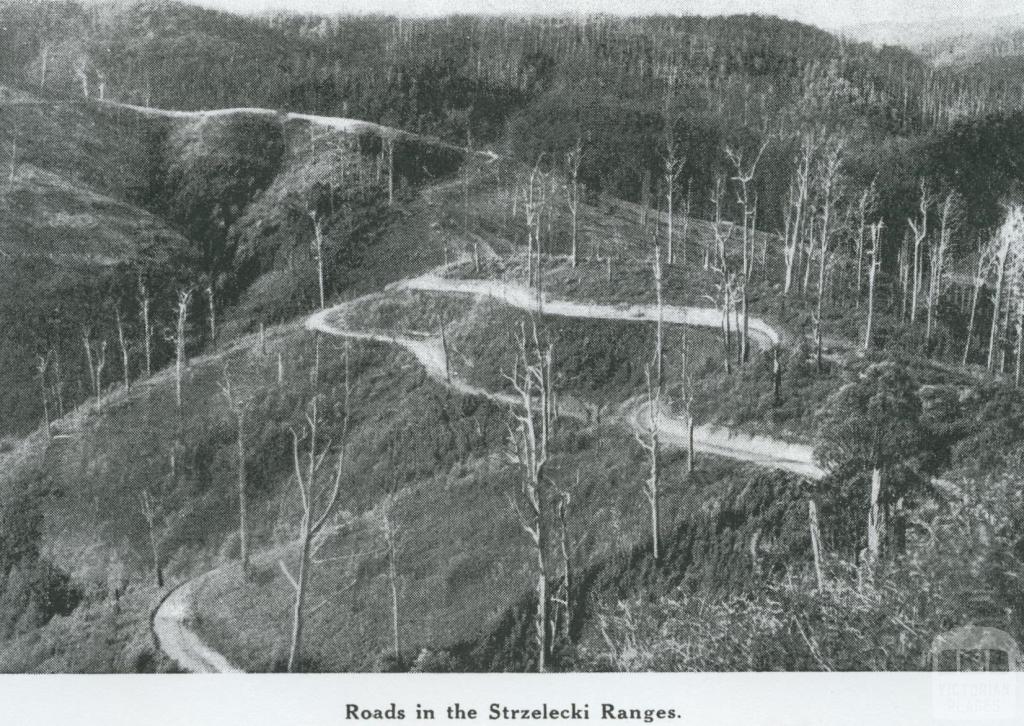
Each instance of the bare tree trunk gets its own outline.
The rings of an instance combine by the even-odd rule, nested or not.
[[[945,258],[952,232],[951,228],[954,202],[956,197],[951,192],[946,198],[942,207],[938,246],[932,248],[929,270],[929,285],[927,297],[926,326],[925,344],[927,353],[930,345],[936,308],[940,305],[943,285]]]
[[[237,413],[237,436],[236,440],[237,452],[237,484],[239,503],[239,529],[240,555],[243,579],[248,581],[249,575],[248,519],[247,510],[247,493],[246,464],[244,434],[244,425],[245,421],[244,408],[239,406]]]
[[[573,269],[577,267],[578,259],[578,213],[580,197],[579,178],[579,171],[582,159],[582,141],[578,139],[575,148],[565,156],[570,177],[570,183],[568,188],[569,206],[571,217],[571,261]]]
[[[562,492],[559,497],[557,513],[559,524],[559,547],[562,564],[561,597],[561,603],[564,610],[564,617],[562,621],[562,632],[565,642],[571,642],[572,638],[572,571],[568,529],[568,520],[571,497],[568,492]],[[576,480],[577,490],[579,487],[579,472],[577,472]]]
[[[859,210],[859,222],[858,235],[856,241],[857,272],[856,279],[856,302],[858,309],[862,299],[863,278],[863,265],[865,234],[867,227],[867,218],[869,211],[873,211],[874,183],[864,191],[860,199]]]
[[[1015,327],[1016,339],[1015,364],[1014,383],[1015,387],[1020,387],[1022,371],[1022,353],[1024,353],[1024,296],[1018,297],[1018,305],[1017,318]]]
[[[217,321],[216,312],[215,287],[212,274],[208,279],[206,290],[206,294],[208,306],[208,320],[210,335],[210,340],[211,344],[216,342],[217,338]]]
[[[666,131],[666,149],[663,161],[663,174],[666,191],[665,195],[668,216],[667,257],[667,264],[673,265],[675,260],[674,246],[674,207],[675,185],[683,170],[684,161],[679,155],[672,131],[669,127]],[[684,253],[684,265],[685,263],[685,251]]]
[[[1009,335],[1011,314],[1012,302],[1012,296],[1006,302],[1003,322],[1002,326],[1003,334],[1003,339],[1000,348],[1000,362],[999,371],[1002,376],[1006,371],[1006,364],[1009,351]]]
[[[648,365],[647,372],[648,400],[648,421],[649,429],[646,439],[636,433],[637,442],[648,452],[650,465],[648,477],[644,485],[644,492],[649,504],[652,539],[652,557],[656,563],[660,558],[660,436],[659,425],[661,412],[660,407],[660,392],[652,386],[650,369]]]
[[[96,380],[95,365],[93,357],[93,349],[91,339],[91,330],[87,329],[83,329],[83,341],[89,373],[89,384],[93,391],[94,396],[99,397],[99,393],[96,387]]]
[[[727,282],[724,294],[723,319],[724,319],[724,355],[726,371],[727,374],[731,374],[731,352],[732,348],[731,341],[731,330],[730,315],[732,303],[729,286],[731,283]]]
[[[297,577],[292,575],[283,561],[279,561],[280,567],[292,585],[295,595],[293,606],[292,635],[287,668],[289,672],[295,672],[300,666],[305,616],[304,607],[308,583],[312,543],[327,522],[337,503],[344,461],[344,441],[339,451],[333,479],[333,485],[330,491],[317,491],[317,474],[329,450],[319,451],[319,427],[318,402],[320,352],[320,335],[317,333],[315,358],[312,376],[314,391],[311,406],[311,412],[307,413],[306,435],[309,442],[305,472],[301,460],[299,435],[292,428],[294,479],[299,492],[303,511],[300,527],[300,545]],[[314,511],[318,501],[324,500],[324,494],[327,498],[319,515]]]
[[[883,225],[879,222],[871,226],[872,247],[870,253],[870,265],[868,275],[868,307],[864,343],[863,347],[865,351],[870,349],[872,342],[872,330],[874,314],[876,273],[880,263],[878,256],[880,235]]]
[[[908,220],[908,224],[913,232],[914,239],[913,248],[913,272],[910,323],[916,323],[918,304],[923,278],[922,244],[927,237],[929,212],[932,202],[926,181],[922,179],[920,185],[921,193],[919,205],[920,221]]]
[[[550,360],[551,354],[550,347],[542,353],[534,327],[532,357],[527,347],[525,327],[520,327],[520,355],[513,374],[509,379],[515,390],[523,414],[513,413],[515,454],[523,470],[521,494],[528,507],[526,513],[521,509],[514,498],[510,497],[510,505],[517,515],[522,528],[532,541],[536,560],[536,589],[538,601],[535,622],[535,630],[538,653],[538,672],[546,672],[549,647],[548,616],[547,508],[548,504],[546,468],[550,429],[552,424]]]
[[[664,316],[663,307],[662,273],[660,246],[655,236],[654,243],[654,261],[654,280],[657,310],[655,364],[657,390],[661,392],[663,385],[663,320]]]
[[[295,597],[293,602],[292,629],[287,671],[291,673],[297,672],[301,659],[301,649],[304,626],[304,605],[308,579],[308,564],[312,540],[308,512],[303,515],[302,528],[302,535],[299,562],[299,569],[297,578],[293,583]]]
[[[388,168],[388,203],[390,207],[394,204],[395,181],[394,176],[394,139],[389,137],[385,141],[385,146]]]
[[[838,142],[829,153],[822,170],[823,204],[818,283],[818,295],[815,318],[817,367],[819,371],[823,370],[823,303],[827,293],[826,286],[827,282],[826,273],[832,232],[831,227],[833,200],[840,178],[843,144]]]
[[[152,374],[152,330],[150,318],[150,301],[145,283],[140,274],[139,281],[140,305],[143,325],[144,349],[146,377],[149,378]]]
[[[46,381],[46,374],[48,366],[49,356],[37,355],[37,373],[39,378],[40,388],[44,417],[44,428],[46,439],[49,443],[52,434],[51,427],[49,404]]]
[[[442,351],[444,360],[446,383],[451,384],[451,375],[449,350],[446,333],[446,326],[443,318],[440,322],[440,331],[442,347]]]
[[[872,566],[878,563],[880,555],[881,531],[882,523],[880,509],[880,496],[882,484],[882,474],[881,469],[877,464],[872,471],[870,505],[868,519],[867,539],[868,543],[867,549],[869,562]]]
[[[312,219],[314,228],[314,254],[316,258],[318,279],[319,307],[320,311],[325,308],[325,285],[323,255],[322,225],[314,210],[309,214]]]
[[[176,403],[178,410],[182,405],[182,383],[184,367],[186,360],[186,327],[189,303],[191,299],[192,289],[178,291],[178,310],[175,343],[176,358],[175,365],[175,381]]]
[[[691,211],[692,179],[688,179],[687,188],[687,193],[686,202],[684,210],[683,224],[681,246],[681,262],[684,269],[687,264],[687,249],[688,235],[689,219]]]
[[[115,318],[122,361],[123,383],[125,390],[130,390],[130,382],[129,351],[125,336],[122,318],[119,308],[115,308]]]
[[[682,393],[682,400],[685,407],[685,416],[687,427],[687,439],[686,470],[688,475],[693,472],[695,458],[694,443],[693,403],[694,397],[693,382],[690,367],[688,332],[688,326],[684,323],[682,327],[682,371],[681,375]]]
[[[824,578],[821,536],[816,503],[813,499],[808,499],[808,509],[809,525],[814,563],[818,590],[823,590],[825,582]]]
[[[102,340],[99,350],[96,355],[96,377],[95,388],[98,401],[102,391],[102,377],[106,362],[107,340]]]
[[[979,255],[978,267],[974,281],[970,313],[968,329],[967,330],[962,361],[962,365],[966,366],[968,361],[975,325],[977,307],[980,295],[980,291],[984,281],[983,271],[985,264],[985,259],[984,255]]]
[[[745,168],[742,154],[727,148],[726,152],[736,169],[734,180],[740,183],[739,201],[742,208],[742,232],[743,258],[741,300],[742,327],[737,326],[740,337],[739,344],[739,358],[741,362],[749,361],[749,341],[748,284],[751,274],[753,259],[753,233],[751,220],[756,212],[756,204],[752,208],[750,196],[750,185],[756,173],[756,168],[767,146],[766,141],[761,147],[754,161]]]
[[[990,372],[994,369],[996,349],[998,339],[1003,303],[1003,289],[1007,256],[1007,252],[1001,251],[997,264],[997,274],[996,287],[993,300],[993,313],[990,333],[987,368]]]
[[[782,370],[780,358],[779,346],[775,344],[772,348],[773,384],[773,402],[776,407],[782,404],[781,396]]]
[[[396,547],[395,538],[390,517],[391,500],[387,498],[384,515],[384,530],[388,553],[388,568],[391,599],[392,630],[394,655],[397,660],[401,654],[400,643],[399,606],[399,596],[397,582]]]

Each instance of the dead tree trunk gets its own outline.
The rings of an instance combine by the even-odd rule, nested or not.
[[[395,180],[394,173],[394,139],[389,136],[384,143],[385,151],[388,167],[388,203],[391,207],[394,203]]]
[[[936,310],[940,305],[943,289],[945,270],[945,259],[953,229],[957,204],[957,199],[954,193],[949,193],[943,203],[941,213],[938,245],[931,248],[929,272],[929,283],[927,296],[926,329],[925,339],[926,351],[930,345]]]
[[[750,187],[756,173],[757,166],[768,144],[766,141],[761,147],[755,159],[749,166],[745,166],[742,153],[727,148],[726,153],[737,171],[732,181],[739,182],[740,190],[737,199],[741,206],[742,214],[742,250],[741,303],[742,327],[738,328],[740,352],[739,357],[742,362],[749,360],[749,341],[748,284],[751,274],[753,257],[751,221],[757,209],[751,202]]]
[[[823,370],[823,305],[826,294],[826,270],[828,263],[832,230],[831,225],[833,201],[840,181],[839,179],[843,148],[841,143],[837,143],[824,162],[821,183],[823,191],[822,227],[821,236],[818,284],[818,295],[815,318],[816,336],[816,357],[818,371]]]
[[[984,284],[984,272],[988,263],[984,251],[980,251],[976,273],[973,283],[973,289],[968,327],[964,346],[964,350],[962,358],[962,365],[966,366],[969,358],[970,349],[975,327],[976,313],[981,289]]]
[[[883,525],[881,517],[880,500],[882,481],[882,473],[880,465],[876,464],[872,470],[869,511],[867,533],[867,550],[869,564],[873,566],[878,563],[881,550],[881,530]]]
[[[399,605],[399,598],[397,578],[397,553],[396,540],[390,516],[390,510],[392,503],[391,498],[385,498],[383,518],[383,527],[388,554],[388,572],[391,598],[392,642],[395,659],[400,658],[401,653],[400,644]]]
[[[43,421],[46,440],[49,442],[51,438],[49,399],[47,391],[47,372],[49,360],[49,355],[37,355],[37,373],[39,380],[41,397],[44,417]]]
[[[206,294],[208,309],[207,309],[209,332],[210,330],[210,340],[211,344],[215,343],[217,339],[217,322],[215,292],[215,283],[212,275],[207,278]]]
[[[126,340],[122,318],[119,308],[115,308],[115,319],[118,336],[119,346],[121,353],[122,362],[123,384],[126,391],[130,389],[129,349]]]
[[[803,138],[793,180],[790,185],[789,202],[785,222],[784,256],[785,260],[783,295],[789,295],[795,277],[798,273],[801,244],[801,236],[804,230],[804,214],[808,199],[812,164],[814,159],[815,147],[813,139],[808,135]]]
[[[175,351],[176,355],[175,366],[175,382],[176,406],[180,411],[182,404],[182,384],[184,368],[186,361],[186,329],[188,309],[192,294],[192,289],[178,291],[177,322],[175,340]]]
[[[809,528],[818,590],[822,591],[825,585],[823,565],[823,558],[820,527],[819,525],[817,507],[814,499],[808,499],[808,506]]]
[[[908,219],[908,224],[913,233],[912,284],[912,291],[910,307],[910,323],[916,323],[918,305],[923,279],[923,268],[922,245],[928,234],[928,226],[929,212],[932,204],[932,200],[926,181],[922,179],[920,183],[921,195],[919,205],[919,221]]]
[[[863,265],[865,238],[865,233],[868,229],[867,217],[873,213],[877,203],[877,195],[874,181],[863,193],[858,206],[859,216],[859,223],[856,254],[857,260],[856,291],[856,303],[858,307],[861,303],[863,286]]]
[[[993,313],[990,333],[987,366],[988,371],[993,371],[995,364],[995,358],[1000,328],[1000,319],[1002,315],[1003,301],[1003,292],[1007,260],[1010,247],[1010,243],[1008,238],[998,247],[996,254],[996,285],[993,297]]]
[[[143,345],[144,349],[146,377],[149,378],[152,374],[152,330],[150,316],[150,300],[146,286],[144,281],[140,275],[138,284],[139,288],[140,308],[143,326]]]
[[[102,340],[96,356],[96,376],[95,387],[97,399],[101,396],[102,388],[103,373],[106,363],[107,340]]]
[[[662,266],[660,246],[655,235],[653,249],[653,269],[657,311],[656,332],[655,366],[657,390],[661,392],[663,385],[663,361],[664,357],[663,346],[663,332],[664,324]]]
[[[317,333],[316,352],[313,372],[314,392],[310,410],[306,415],[307,425],[301,439],[308,440],[308,450],[304,467],[300,450],[300,436],[292,429],[294,479],[299,493],[302,506],[298,570],[297,575],[293,575],[283,560],[279,561],[280,567],[292,585],[295,595],[293,605],[291,642],[287,668],[289,673],[296,672],[300,666],[305,614],[304,609],[310,570],[310,555],[314,541],[328,521],[337,503],[344,463],[344,444],[339,449],[330,491],[322,490],[317,484],[317,478],[324,460],[329,453],[329,449],[320,450],[319,433],[318,396],[316,390],[319,380],[320,337]],[[315,511],[322,500],[321,511]]]
[[[523,473],[519,498],[525,502],[526,510],[522,508],[514,497],[510,497],[510,505],[517,516],[521,526],[532,542],[536,560],[536,578],[537,610],[535,620],[535,634],[538,656],[538,672],[546,672],[550,643],[548,621],[549,598],[547,589],[548,569],[548,485],[546,469],[549,453],[549,437],[553,423],[551,400],[550,347],[542,351],[534,328],[532,352],[527,347],[525,328],[521,326],[519,342],[520,352],[513,374],[508,378],[515,391],[522,413],[513,412],[512,442],[514,449],[513,454]]]
[[[667,264],[671,265],[675,262],[674,241],[674,208],[675,186],[684,168],[684,159],[679,156],[677,146],[670,128],[666,134],[666,148],[663,160],[663,178],[665,186],[665,195],[667,210]],[[684,247],[685,245],[685,232],[684,234]],[[685,264],[685,251],[683,263]]]
[[[309,213],[313,223],[314,231],[313,250],[317,265],[319,304],[319,309],[323,310],[325,306],[325,284],[323,254],[322,224],[315,211]]]
[[[1015,328],[1016,338],[1015,364],[1014,383],[1015,387],[1020,387],[1022,372],[1022,353],[1024,353],[1024,295],[1018,296],[1018,308]]]
[[[681,383],[682,387],[681,398],[684,408],[687,427],[686,470],[688,474],[693,472],[695,459],[694,444],[694,430],[693,411],[694,389],[689,356],[688,327],[684,322],[682,329],[682,360]]]
[[[692,190],[692,178],[687,180],[687,193],[684,211],[681,247],[681,265],[685,268],[687,264],[688,231],[691,212]]]
[[[440,322],[440,333],[444,363],[446,382],[451,385],[451,375],[449,349],[446,332],[446,326],[443,317]]]
[[[582,159],[582,140],[577,140],[576,147],[566,155],[566,166],[569,172],[570,182],[568,186],[568,204],[571,217],[571,259],[572,267],[576,268],[578,261],[578,215],[580,199],[579,171]]]
[[[571,502],[571,495],[568,491],[564,491],[559,494],[556,514],[558,518],[559,528],[559,547],[562,569],[560,592],[557,599],[563,609],[564,615],[561,621],[561,631],[564,642],[569,643],[572,639],[572,569],[571,550],[569,543],[568,521]],[[577,472],[576,484],[579,488],[579,472]]]
[[[868,275],[868,308],[864,342],[863,347],[865,351],[870,349],[872,342],[872,330],[874,318],[876,279],[877,271],[880,265],[879,252],[879,244],[881,231],[884,226],[882,222],[871,225],[870,229],[872,244]]]
[[[649,505],[652,537],[652,557],[656,563],[660,558],[660,524],[659,520],[660,510],[660,437],[659,425],[661,412],[660,405],[660,393],[652,386],[650,366],[647,371],[648,400],[647,404],[649,429],[646,438],[635,432],[638,443],[648,452],[650,463],[648,477],[644,484],[644,493]]]
[[[94,396],[98,397],[98,391],[96,388],[96,381],[95,364],[93,356],[93,348],[91,338],[91,329],[83,329],[83,342],[89,374],[89,386],[92,390]]]

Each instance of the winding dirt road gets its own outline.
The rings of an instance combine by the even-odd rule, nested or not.
[[[465,153],[470,153],[494,160],[499,156],[493,151],[476,149],[470,150],[435,137],[418,134],[364,120],[280,111],[265,108],[249,107],[188,111],[142,106],[108,100],[97,102],[106,106],[127,110],[146,115],[189,120],[202,120],[206,118],[226,117],[240,115],[273,117],[288,120],[302,121],[343,133],[351,134],[366,131],[372,131],[385,138],[393,138],[416,139],[437,147]]]
[[[696,451],[790,472],[812,479],[821,479],[826,472],[815,463],[812,447],[766,436],[739,433],[722,426],[699,425],[694,428],[694,447]],[[431,377],[464,395],[479,396],[505,405],[518,406],[518,399],[509,394],[490,391],[463,381],[446,367],[444,350],[439,340],[424,336],[414,337],[376,331],[355,330],[342,324],[346,312],[357,300],[317,312],[306,321],[306,328],[341,337],[376,340],[401,346],[413,354]],[[443,277],[444,267],[429,273],[394,284],[392,288],[446,294],[457,294],[492,298],[522,310],[537,311],[538,304],[534,290],[515,284],[493,280],[468,280]],[[656,305],[611,305],[544,298],[541,306],[545,314],[571,318],[634,321],[657,321],[658,310]],[[665,305],[661,313],[666,323],[718,328],[722,325],[722,312],[712,308]],[[684,449],[688,444],[686,420],[663,411],[657,417],[664,444]],[[634,399],[619,416],[637,432],[647,432],[650,419],[646,401]],[[751,318],[749,322],[752,337],[759,346],[768,347],[781,343],[781,335],[763,320]],[[559,412],[583,420],[593,420],[597,407],[568,397],[562,397]]]
[[[208,577],[213,573],[208,572],[184,583],[176,588],[161,602],[153,616],[152,628],[160,649],[182,669],[194,673],[239,673],[244,672],[234,666],[222,655],[206,644],[186,623],[194,601],[194,590]]]
[[[497,280],[447,278],[435,271],[397,283],[397,287],[404,289],[494,298],[519,309],[535,312],[541,307],[544,314],[570,318],[629,321],[657,321],[659,312],[656,304],[625,304],[621,305],[543,298],[542,304],[538,306],[536,291],[518,284]],[[662,308],[662,320],[668,324],[697,326],[718,329],[723,325],[724,313],[716,308],[664,304]],[[769,348],[782,342],[781,335],[765,321],[751,316],[748,324],[752,339],[761,347]]]

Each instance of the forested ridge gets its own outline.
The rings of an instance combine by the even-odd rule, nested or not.
[[[765,16],[611,18],[240,16],[169,2],[95,4],[0,2],[0,318],[0,434],[4,434],[0,525],[0,669],[145,670],[172,668],[149,643],[149,612],[170,585],[210,572],[198,592],[194,628],[235,662],[253,669],[457,670],[923,668],[930,635],[970,621],[1021,633],[1020,387],[1024,379],[1024,89],[1009,59],[940,66],[905,49],[854,43],[810,26]],[[573,304],[658,306],[658,324],[531,315],[463,297],[402,287],[429,269],[448,283],[504,284]],[[657,433],[659,406],[678,424],[768,435],[813,449],[812,477],[694,451]],[[722,326],[661,325],[662,305],[720,315]],[[303,329],[305,315],[337,305],[337,337]],[[526,417],[489,396],[461,395],[458,384],[520,397]],[[307,602],[306,643],[290,628]],[[409,351],[443,357],[443,375]],[[369,121],[324,123],[294,113]],[[297,573],[309,565],[309,593]]]

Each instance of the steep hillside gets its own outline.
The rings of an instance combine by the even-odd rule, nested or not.
[[[192,288],[196,295],[188,319],[188,335],[199,345],[212,342],[220,316],[227,317],[227,336],[292,317],[311,300],[313,212],[323,236],[323,255],[332,294],[356,282],[364,259],[377,253],[373,245],[379,230],[395,218],[395,203],[408,201],[424,180],[449,175],[462,159],[459,149],[397,132],[385,143],[381,127],[357,122],[326,127],[322,120],[257,111],[207,115],[154,113],[110,104],[44,99],[21,92],[16,101],[0,105],[0,142],[11,162],[0,199],[0,252],[6,257],[3,314],[11,323],[4,341],[4,433],[25,431],[43,418],[42,385],[55,414],[83,399],[91,387],[82,341],[87,336],[99,354],[107,347],[106,381],[125,378],[116,322],[119,316],[131,350],[129,378],[143,370],[144,303],[148,305],[152,365],[162,364],[171,352],[163,330],[173,328],[177,291]],[[382,176],[392,180],[391,194],[379,184]],[[44,379],[40,379],[38,355],[45,361]]]

